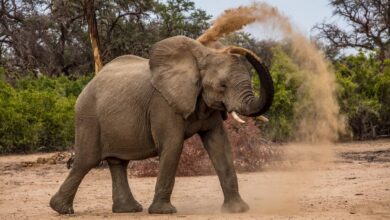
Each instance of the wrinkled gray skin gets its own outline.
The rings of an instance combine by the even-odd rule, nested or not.
[[[73,167],[59,190],[51,199],[50,206],[60,214],[73,213],[73,201],[78,187],[85,175],[102,160],[108,161],[112,179],[113,212],[141,212],[143,207],[134,199],[129,187],[127,176],[127,166],[130,160],[138,160],[156,156],[160,157],[160,169],[155,189],[155,195],[148,213],[175,213],[176,209],[171,203],[170,199],[175,179],[175,175],[183,145],[183,141],[195,134],[199,134],[217,172],[224,195],[223,210],[229,212],[243,212],[250,209],[239,194],[236,174],[233,165],[231,147],[222,123],[226,113],[234,110],[243,115],[251,115],[262,110],[261,100],[273,94],[265,94],[260,98],[255,98],[252,91],[250,75],[240,55],[230,54],[206,47],[194,40],[181,36],[177,36],[160,41],[153,47],[150,60],[135,56],[121,56],[107,64],[102,70],[84,89],[76,101],[76,126],[75,157]]]

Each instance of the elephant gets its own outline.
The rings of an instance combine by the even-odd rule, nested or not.
[[[183,146],[183,141],[198,133],[218,176],[224,197],[222,211],[234,213],[247,211],[249,207],[239,194],[238,182],[233,162],[231,147],[223,123],[229,113],[253,117],[262,115],[269,109],[273,101],[274,89],[270,73],[257,56],[250,50],[234,46],[227,46],[217,48],[205,45],[196,40],[183,36],[174,36],[157,42],[152,46],[149,59],[131,55],[120,56],[108,63],[84,88],[77,99],[75,106],[75,154],[73,166],[64,182],[50,200],[50,207],[60,214],[74,214],[73,203],[76,192],[84,176],[93,168],[103,160],[107,160],[112,180],[113,213],[134,212],[141,212],[143,208],[132,195],[127,178],[127,167],[130,160],[139,160],[159,156],[159,172],[156,183],[154,198],[147,211],[152,214],[165,214],[178,212],[171,202],[171,196],[174,185],[176,172]],[[255,69],[260,80],[259,97],[252,89],[251,72],[248,68],[249,64]]]

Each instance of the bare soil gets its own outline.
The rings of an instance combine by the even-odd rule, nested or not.
[[[139,178],[129,177],[132,190],[136,198],[144,206],[145,212],[133,214],[112,214],[111,209],[111,179],[108,169],[94,169],[86,177],[80,187],[74,203],[76,214],[61,216],[51,210],[48,204],[50,198],[56,191],[67,175],[68,171],[65,164],[31,164],[22,162],[34,161],[38,158],[44,156],[48,157],[52,154],[40,154],[17,156],[0,156],[0,219],[162,219],[390,219],[390,140],[377,140],[379,141],[357,142],[336,145],[334,149],[339,156],[330,164],[301,171],[293,169],[275,168],[256,173],[244,173],[238,175],[242,197],[250,204],[251,209],[248,213],[238,214],[220,214],[220,207],[223,199],[217,176],[183,177],[177,177],[172,200],[173,204],[177,207],[179,213],[172,215],[149,215],[146,210],[152,200],[156,178]]]

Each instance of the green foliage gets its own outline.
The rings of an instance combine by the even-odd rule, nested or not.
[[[267,116],[270,120],[269,123],[261,124],[263,133],[266,137],[275,141],[284,141],[292,139],[294,136],[294,129],[296,121],[294,110],[300,102],[297,98],[297,92],[302,80],[302,73],[290,57],[279,47],[275,47],[273,50],[273,58],[270,70],[274,83],[275,92],[273,104],[267,114]],[[257,88],[259,82],[257,78],[254,83]]]
[[[29,152],[43,151],[64,150],[68,146],[73,143],[74,135],[74,106],[77,95],[80,93],[83,87],[92,77],[81,77],[80,79],[73,81],[63,77],[54,78],[44,77],[36,79],[29,77],[18,80],[14,88],[4,80],[0,80],[0,153]]]
[[[212,17],[203,10],[196,8],[194,2],[187,0],[168,0],[165,4],[163,3],[158,4],[157,9],[157,15],[161,18],[158,23],[161,23],[160,34],[163,38],[179,35],[185,35],[189,37],[196,38],[205,30],[209,27],[209,21]]]
[[[362,139],[384,135],[385,136],[390,135],[390,59],[385,60],[383,64],[377,60],[375,53],[367,56],[363,52],[358,54],[345,57],[334,62],[333,67],[336,73],[337,87],[337,96],[342,114],[346,116],[351,131],[354,138],[358,139]],[[269,139],[276,141],[286,141],[291,140],[294,136],[298,116],[294,114],[300,106],[305,104],[305,98],[301,96],[298,99],[298,92],[300,87],[303,83],[302,72],[283,47],[277,46],[272,49],[272,59],[270,71],[274,81],[275,93],[273,105],[267,113],[267,117],[270,119],[269,123],[261,123],[263,134]],[[254,86],[258,86],[259,82],[258,79],[254,79]]]
[[[355,137],[360,139],[380,135],[389,135],[390,119],[390,59],[388,59],[382,64],[374,58],[374,54],[367,56],[361,52],[355,56],[347,56],[337,61],[335,65],[337,80],[339,84],[338,93],[338,98],[342,112],[347,115],[350,126]]]
[[[55,92],[62,96],[67,97],[77,97],[80,93],[84,86],[92,79],[93,75],[92,74],[80,77],[75,80],[71,80],[64,76],[57,77],[55,78],[44,76],[36,78],[29,76],[19,79],[16,83],[15,88],[18,90],[31,90],[38,91]]]

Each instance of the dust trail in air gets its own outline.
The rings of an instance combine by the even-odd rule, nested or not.
[[[288,21],[288,19],[280,14],[277,9],[268,5],[264,3],[255,3],[250,6],[242,6],[237,8],[225,10],[223,14],[221,15],[214,21],[212,26],[203,34],[196,40],[200,41],[202,43],[206,43],[210,42],[215,41],[231,33],[241,29],[245,26],[252,23],[256,22],[261,23],[271,23],[275,21],[283,21],[283,25],[282,29],[286,32],[292,32],[292,28]]]
[[[198,38],[201,43],[206,44],[217,40],[252,23],[257,24],[266,25],[281,31],[284,37],[291,42],[292,48],[292,55],[295,61],[303,72],[303,83],[299,89],[299,106],[294,109],[297,116],[298,124],[297,128],[296,143],[286,146],[286,160],[294,161],[296,175],[289,174],[282,177],[268,188],[263,191],[263,197],[269,195],[267,202],[254,205],[260,207],[261,212],[275,210],[291,210],[292,205],[296,205],[292,208],[295,210],[300,190],[308,179],[312,179],[306,171],[323,165],[333,160],[332,143],[337,140],[339,133],[345,130],[343,117],[339,113],[339,108],[335,94],[335,77],[322,54],[305,36],[297,31],[291,24],[288,18],[283,15],[275,8],[263,3],[254,3],[251,5],[227,10],[215,20],[211,28]],[[262,197],[261,192],[257,197]],[[253,190],[259,192],[258,188]]]
[[[296,109],[299,116],[300,124],[297,137],[299,141],[314,143],[328,143],[336,140],[338,132],[344,130],[344,123],[340,123],[339,107],[335,95],[335,80],[334,75],[329,68],[323,56],[311,42],[300,33],[295,31],[288,18],[284,16],[275,8],[263,3],[255,3],[250,6],[241,7],[227,10],[220,16],[216,19],[211,28],[198,38],[197,40],[205,44],[219,39],[230,33],[241,29],[246,25],[253,23],[272,25],[283,33],[286,39],[290,40],[292,44],[294,57],[300,67],[306,73],[304,74],[305,80],[299,92],[309,101],[302,106]]]

